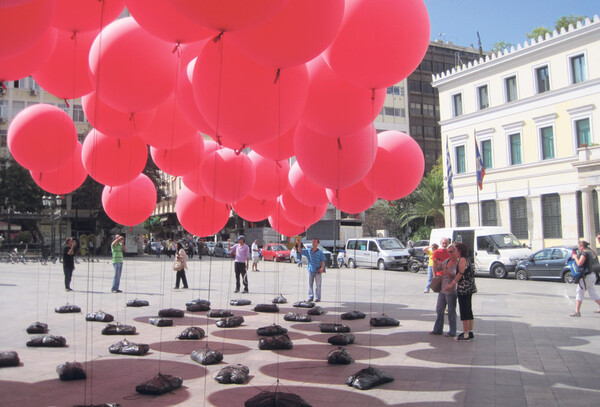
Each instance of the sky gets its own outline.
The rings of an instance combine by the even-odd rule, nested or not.
[[[478,48],[477,31],[479,31],[484,51],[489,51],[496,42],[503,41],[514,44],[522,43],[527,40],[526,34],[531,32],[535,28],[541,26],[553,28],[556,22],[561,16],[576,15],[584,15],[592,19],[595,14],[600,15],[600,0],[424,0],[430,16],[431,28],[431,40],[442,39],[461,46],[471,46]]]

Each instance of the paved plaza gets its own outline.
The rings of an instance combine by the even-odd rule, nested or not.
[[[247,399],[266,389],[296,393],[314,406],[398,406],[402,405],[529,406],[600,406],[600,314],[594,314],[595,304],[585,297],[581,319],[567,316],[574,308],[574,286],[556,282],[477,279],[479,293],[474,296],[475,340],[463,344],[442,336],[429,335],[433,325],[437,294],[423,294],[427,274],[363,269],[329,269],[323,279],[323,307],[327,313],[308,323],[283,321],[284,313],[307,311],[291,307],[293,302],[307,298],[305,269],[289,263],[260,262],[260,272],[249,272],[250,294],[234,294],[233,264],[230,259],[196,258],[189,261],[190,290],[173,290],[175,277],[170,259],[147,256],[126,258],[120,294],[110,293],[113,269],[108,259],[77,263],[71,293],[64,292],[62,265],[20,264],[0,263],[0,351],[17,350],[21,366],[0,368],[0,406],[64,406],[118,403],[123,406],[242,406]],[[211,300],[213,309],[227,308],[246,319],[242,327],[218,328],[205,312],[186,313],[184,318],[174,319],[174,326],[159,328],[148,323],[163,307],[185,309],[185,302],[199,298]],[[101,310],[115,315],[115,321],[136,326],[138,334],[126,338],[133,342],[150,344],[150,353],[140,357],[109,354],[108,347],[124,337],[100,335],[105,323],[84,321],[86,313]],[[326,341],[332,334],[320,333],[320,322],[343,322],[350,326],[357,342],[346,347],[356,362],[349,365],[327,365],[327,353],[336,348]],[[257,328],[276,323],[288,328],[294,349],[279,352],[258,350]],[[160,372],[184,378],[182,389],[157,397],[136,394],[135,387]],[[345,378],[370,365],[382,369],[396,380],[364,392],[345,385]],[[66,337],[66,348],[28,348],[25,344],[31,336],[24,330],[34,321],[48,322],[50,334]],[[244,385],[222,385],[213,379],[223,366],[239,363],[250,367],[250,380]],[[56,366],[69,360],[84,364],[88,380],[65,382],[59,381]],[[190,359],[190,352],[208,347],[225,355],[221,365],[202,366]],[[255,304],[269,303],[279,292],[288,299],[277,314],[253,312]],[[207,331],[206,338],[194,341],[176,341],[175,336],[191,324]],[[400,327],[370,328],[369,318],[383,313],[400,321]],[[81,314],[55,314],[54,308],[68,303],[82,307]],[[339,321],[340,313],[355,310],[367,313],[365,320]],[[127,299],[148,299],[150,306],[141,308],[125,307]],[[249,298],[251,306],[229,306],[230,299]]]

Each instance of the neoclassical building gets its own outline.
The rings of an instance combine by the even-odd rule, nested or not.
[[[448,183],[445,182],[445,202],[446,226],[461,226],[494,225],[507,227],[522,241],[537,249],[554,245],[575,244],[581,237],[593,243],[599,230],[598,207],[598,192],[600,181],[600,19],[596,16],[574,27],[531,40],[505,51],[434,76],[433,86],[439,90],[442,139],[445,175],[450,164],[452,168],[453,200],[448,196]],[[477,185],[475,143],[477,143],[485,172],[481,190]]]

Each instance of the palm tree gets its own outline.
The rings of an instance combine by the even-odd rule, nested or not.
[[[400,213],[399,219],[402,226],[406,226],[410,222],[421,218],[426,224],[428,219],[432,217],[434,221],[435,228],[439,228],[444,227],[444,206],[443,179],[442,166],[438,162],[428,174],[424,176],[421,182],[415,191],[410,196],[412,203],[406,207],[406,209]]]

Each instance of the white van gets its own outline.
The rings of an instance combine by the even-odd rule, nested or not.
[[[410,255],[404,245],[395,238],[359,238],[347,240],[345,248],[346,263],[352,268],[359,266],[368,267],[375,267],[381,270],[385,270],[389,268],[403,268],[407,270],[408,259]]]
[[[475,272],[489,274],[497,278],[503,278],[507,277],[508,273],[513,273],[518,262],[532,254],[531,249],[517,239],[507,228],[499,227],[457,227],[453,228],[432,229],[430,237],[430,242],[439,244],[442,238],[446,237],[452,242],[463,242],[468,246],[471,263],[475,265]]]

